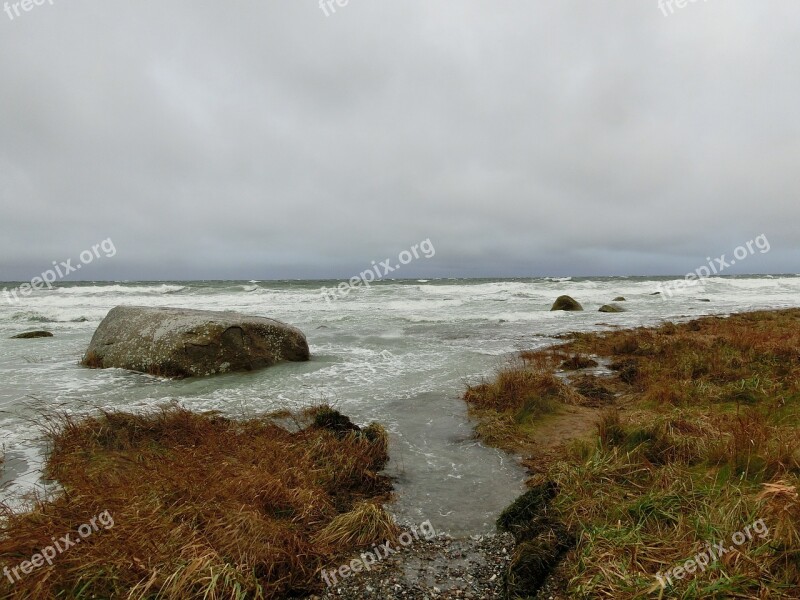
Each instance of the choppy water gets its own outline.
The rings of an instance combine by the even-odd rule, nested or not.
[[[514,351],[553,343],[552,335],[568,331],[602,329],[609,324],[633,326],[708,314],[800,305],[800,276],[713,278],[701,289],[665,300],[651,294],[665,278],[383,281],[328,304],[318,293],[322,285],[333,286],[338,282],[156,282],[63,284],[52,291],[37,293],[19,303],[0,302],[0,434],[7,458],[2,494],[6,501],[37,487],[43,450],[37,420],[45,411],[87,412],[99,407],[136,410],[172,401],[192,409],[216,409],[232,415],[245,415],[281,408],[295,409],[325,400],[360,422],[375,420],[386,425],[392,436],[390,473],[397,477],[397,502],[392,508],[401,520],[420,522],[429,518],[438,529],[458,534],[490,531],[496,514],[521,491],[524,475],[516,461],[473,440],[460,396],[467,381],[492,372]],[[169,382],[119,370],[85,370],[78,363],[94,330],[109,309],[120,304],[182,307],[215,310],[231,310],[278,319],[299,327],[308,337],[313,357],[309,363],[282,364],[259,372]],[[548,308],[559,294],[572,294],[587,310],[582,313],[551,313]],[[596,308],[619,295],[626,296],[629,313],[599,314]],[[54,339],[8,340],[15,333],[42,328],[54,332]]]

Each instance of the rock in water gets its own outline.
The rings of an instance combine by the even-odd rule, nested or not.
[[[626,298],[622,296],[619,296],[614,299],[614,302],[617,302],[626,301]]]
[[[599,312],[610,313],[618,313],[625,312],[625,309],[615,304],[609,304],[602,306],[599,310]]]
[[[569,296],[564,295],[557,298],[550,311],[582,311],[583,307],[575,300]]]
[[[53,333],[46,331],[32,331],[19,334],[11,337],[11,339],[25,339],[42,338],[53,337]]]
[[[311,357],[305,335],[296,328],[268,318],[248,316],[233,312],[222,312],[169,308],[118,306],[110,311],[98,327],[81,362],[86,366],[94,368],[120,368],[167,377],[191,377],[238,371],[248,371],[269,366],[280,361],[307,361]]]

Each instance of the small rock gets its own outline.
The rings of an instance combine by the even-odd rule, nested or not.
[[[11,339],[27,339],[42,338],[53,337],[53,333],[46,331],[32,331],[19,334],[11,337]]]
[[[599,312],[610,313],[618,313],[625,312],[625,309],[615,304],[609,304],[602,306],[599,310]]]
[[[563,295],[557,298],[552,307],[550,311],[583,311],[583,307],[575,300],[569,296]]]

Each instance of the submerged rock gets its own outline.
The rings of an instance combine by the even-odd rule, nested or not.
[[[44,338],[53,337],[53,333],[46,331],[31,331],[12,336],[11,340],[12,339],[25,339]]]
[[[612,301],[617,302],[627,301],[626,300],[626,298],[622,296],[618,296]]]
[[[603,306],[599,310],[599,312],[610,313],[618,313],[625,312],[625,309],[621,307],[614,304],[608,304]]]
[[[121,368],[160,376],[175,377],[205,376],[220,373],[252,370],[269,366],[281,361],[308,361],[310,354],[305,336],[299,329],[268,318],[248,316],[233,312],[219,312],[172,308],[118,306],[110,311],[98,327],[81,362],[86,366],[94,368]]]
[[[582,311],[583,307],[575,300],[569,296],[563,295],[557,298],[550,311]]]
[[[314,426],[332,431],[339,437],[344,437],[351,432],[360,432],[361,428],[354,424],[350,418],[335,410],[328,407],[324,407],[317,412],[314,416]]]

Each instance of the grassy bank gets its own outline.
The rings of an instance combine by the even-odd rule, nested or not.
[[[490,444],[523,454],[532,472],[533,497],[545,489],[554,492],[525,518],[532,533],[516,523],[522,544],[556,538],[561,552],[550,557],[551,582],[570,598],[800,598],[800,309],[743,314],[725,318],[710,317],[679,325],[668,323],[658,328],[571,335],[564,345],[544,351],[522,353],[517,362],[498,373],[495,379],[470,387],[464,397],[478,423],[478,433]],[[591,434],[564,441],[556,453],[544,451],[541,441],[568,411],[580,409],[594,414]],[[533,589],[512,585],[542,559],[519,551],[509,587],[512,596],[533,596]],[[719,541],[733,550],[708,553],[708,545]]]
[[[178,409],[167,409],[143,415],[109,413],[78,420],[66,417],[50,422],[52,449],[46,464],[46,474],[60,483],[64,493],[54,500],[39,502],[32,512],[17,515],[7,511],[0,520],[0,566],[8,568],[0,582],[1,598],[82,598],[249,599],[299,596],[320,589],[319,570],[355,549],[394,538],[396,528],[379,504],[389,494],[390,482],[379,473],[388,459],[386,432],[376,423],[361,430],[337,412],[323,406],[295,416],[233,420],[214,414],[198,414]]]

